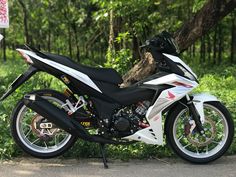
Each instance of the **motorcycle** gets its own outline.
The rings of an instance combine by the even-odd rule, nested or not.
[[[199,85],[196,74],[179,57],[177,46],[169,33],[164,32],[145,42],[141,49],[151,53],[156,63],[156,73],[128,87],[121,88],[122,78],[114,69],[106,68],[94,68],[77,64],[68,57],[42,52],[32,47],[27,46],[17,49],[29,66],[28,70],[17,78],[1,98],[1,102],[5,99],[37,72],[45,72],[52,75],[62,81],[68,87],[63,93],[47,89],[34,91],[25,95],[17,104],[12,114],[11,125],[12,136],[17,144],[27,153],[38,158],[50,158],[58,156],[67,151],[75,142],[78,138],[100,144],[104,167],[108,167],[105,152],[105,144],[128,144],[136,142],[142,142],[155,145],[163,145],[164,133],[168,143],[176,154],[182,158],[193,163],[207,163],[217,159],[225,153],[231,144],[234,136],[234,125],[230,113],[226,108],[215,96],[203,93],[199,94],[190,94],[191,91]]]

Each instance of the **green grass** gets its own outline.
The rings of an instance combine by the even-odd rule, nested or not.
[[[17,101],[26,93],[35,89],[48,88],[52,88],[61,91],[64,86],[54,78],[45,74],[37,74],[25,84],[15,91],[16,92],[2,103],[0,103],[0,158],[3,159],[9,158],[13,156],[18,156],[22,154],[21,150],[15,145],[11,137],[9,123],[10,115]],[[208,92],[218,97],[226,106],[230,111],[235,122],[236,122],[236,102],[235,104],[236,96],[236,65],[231,66],[223,65],[225,66],[207,68],[195,67],[194,69],[200,77],[200,85],[194,92]],[[108,155],[111,157],[126,160],[130,158],[144,158],[169,156],[173,155],[172,151],[166,146],[160,146],[148,145],[141,143],[137,143],[126,146],[109,146],[108,151]],[[22,60],[14,60],[0,65],[0,95],[2,95],[10,83],[16,78],[18,74],[22,73],[27,67]],[[96,157],[100,156],[98,146],[94,143],[85,142],[81,140],[76,143],[76,144],[69,152],[64,155],[64,157]],[[236,154],[236,143],[235,140],[227,154]]]

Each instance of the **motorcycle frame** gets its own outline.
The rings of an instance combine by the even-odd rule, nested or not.
[[[161,56],[167,58],[169,63],[174,67],[176,67],[175,64],[179,64],[183,67],[192,75],[194,79],[192,79],[185,77],[181,74],[177,74],[182,71],[176,70],[179,72],[173,73],[168,73],[161,77],[155,78],[149,78],[138,83],[139,86],[145,88],[150,88],[157,92],[164,84],[169,86],[165,88],[160,90],[160,92],[154,100],[152,105],[148,109],[146,114],[146,118],[150,126],[138,131],[130,136],[122,137],[126,140],[130,140],[141,141],[150,144],[163,145],[163,113],[165,109],[172,105],[180,100],[185,97],[189,103],[193,104],[197,114],[202,124],[205,121],[203,107],[204,102],[213,101],[217,101],[217,98],[211,95],[203,94],[193,95],[190,100],[189,94],[192,90],[198,86],[197,76],[179,57],[163,53],[164,54],[160,54],[153,51],[152,53],[155,59]],[[46,58],[47,56],[40,52],[35,50],[31,50],[17,49],[24,57],[29,63],[31,59],[33,64],[32,64],[26,73],[18,77],[9,88],[7,92],[1,97],[0,101],[4,100],[22,84],[38,71],[44,71],[54,76],[63,81],[64,81],[62,77],[65,76],[70,79],[70,83],[65,83],[73,93],[83,95],[85,90],[92,95],[108,102],[111,101],[115,101],[103,94],[102,90],[97,86],[91,78],[85,74],[79,71]],[[111,106],[113,110],[118,107],[115,103]],[[75,87],[79,84],[83,88],[82,90]],[[37,65],[37,68],[34,66]]]

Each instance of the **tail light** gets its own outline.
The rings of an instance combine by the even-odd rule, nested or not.
[[[22,56],[26,63],[31,64],[33,64],[33,62],[31,58],[26,54],[21,51],[18,51],[21,56]]]

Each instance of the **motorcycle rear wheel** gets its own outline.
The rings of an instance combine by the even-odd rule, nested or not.
[[[25,152],[35,157],[44,159],[48,158],[52,158],[61,155],[67,151],[67,150],[73,146],[77,139],[77,138],[62,130],[55,125],[50,123],[49,121],[38,114],[29,108],[24,105],[23,99],[19,101],[12,114],[11,125],[11,131],[13,138],[18,146]],[[59,107],[66,102],[67,97],[59,92],[52,90],[37,90],[39,91],[30,92],[41,96],[49,101],[55,105]],[[44,129],[39,127],[37,124],[43,123],[48,123],[54,127]]]

